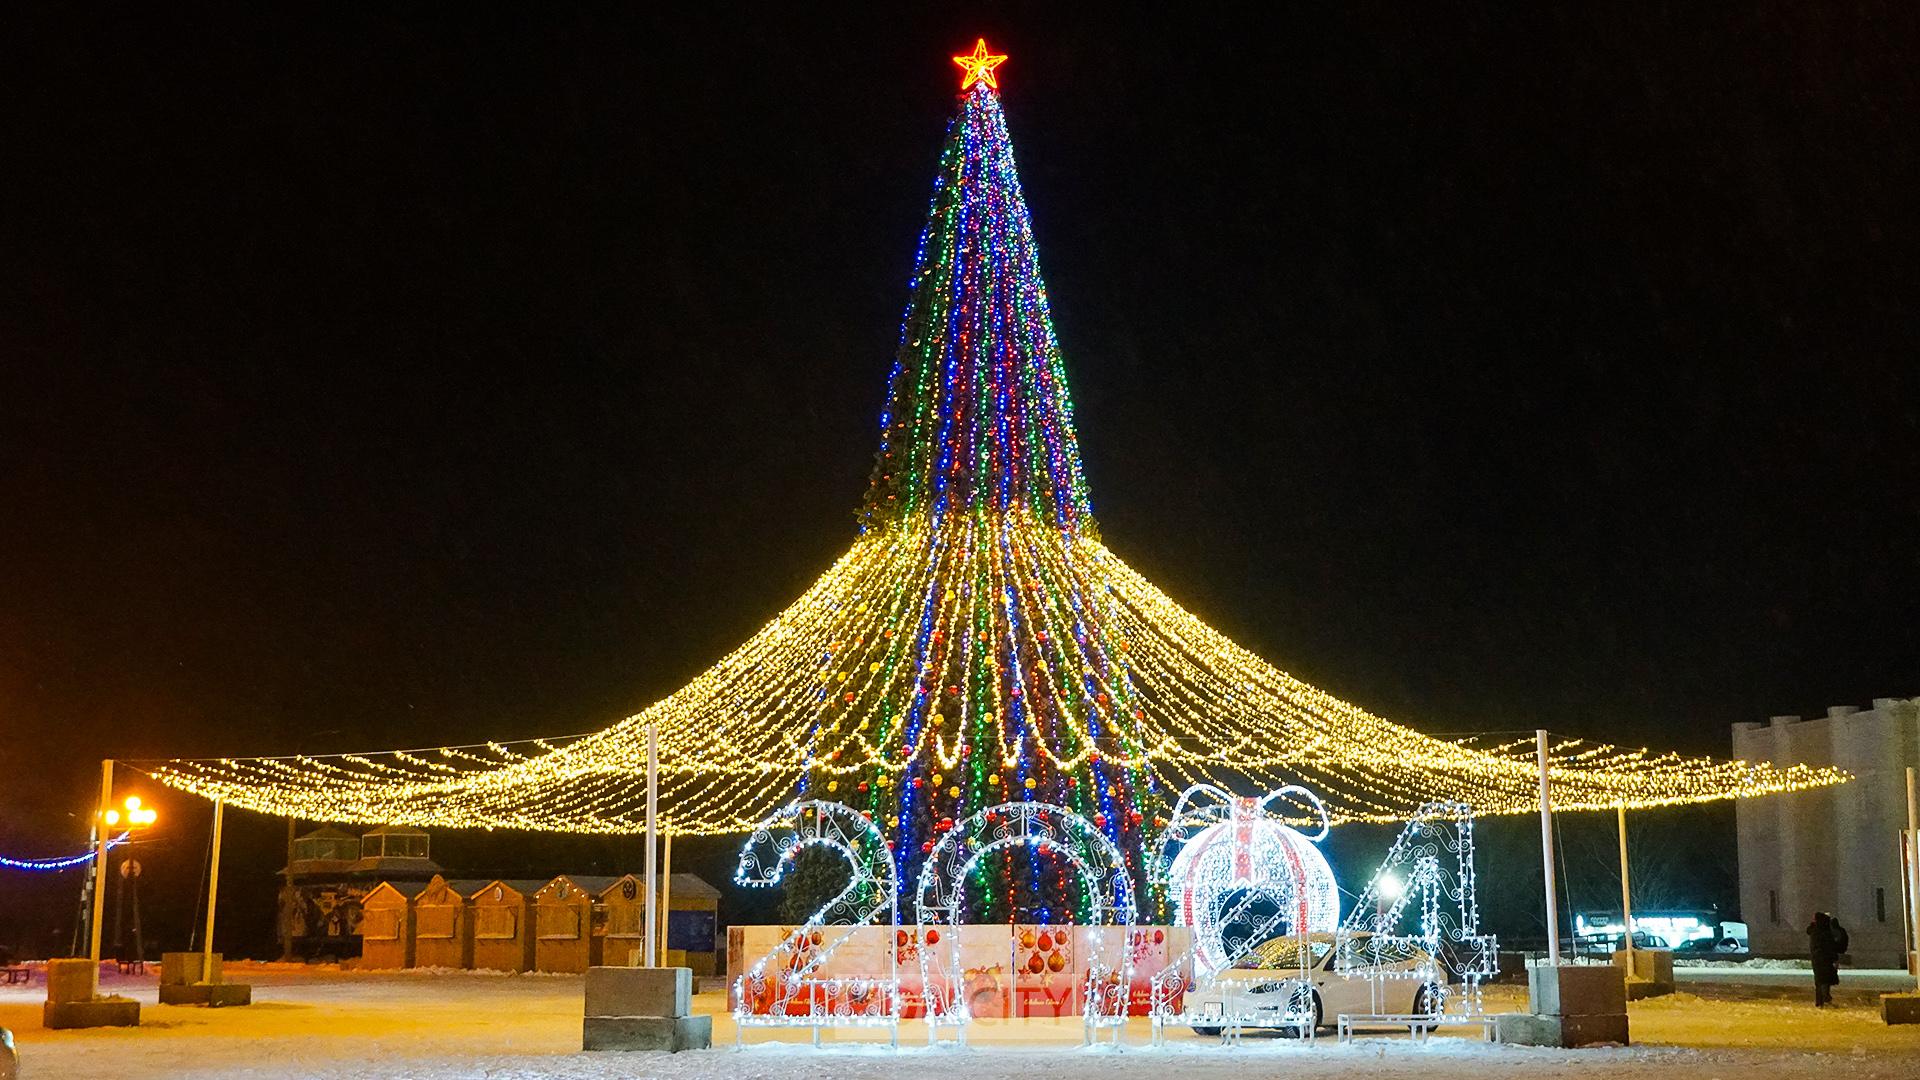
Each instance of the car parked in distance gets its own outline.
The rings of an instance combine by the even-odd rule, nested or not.
[[[1675,957],[1699,958],[1714,957],[1735,957],[1746,956],[1750,953],[1746,945],[1737,939],[1730,937],[1712,938],[1702,937],[1692,939],[1682,943],[1674,948]]]
[[[1583,957],[1599,959],[1610,959],[1613,953],[1624,947],[1624,938],[1622,934],[1594,933],[1579,935],[1574,939],[1572,953],[1575,957]],[[1662,937],[1635,930],[1632,936],[1634,949],[1669,949],[1668,942]]]

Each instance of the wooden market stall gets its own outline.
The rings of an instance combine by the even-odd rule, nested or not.
[[[475,969],[523,972],[534,970],[535,942],[533,896],[546,883],[538,880],[496,880],[485,883],[469,893],[472,922],[472,943],[471,964]]]
[[[436,874],[414,900],[414,946],[411,966],[466,969],[474,966],[474,921],[468,896],[479,889],[483,883],[476,881],[449,881]]]
[[[597,901],[602,913],[600,925],[602,939],[600,964],[633,966],[641,962],[637,955],[643,953],[645,922],[645,895],[644,878],[632,873],[613,879],[609,885],[598,893]]]
[[[362,948],[359,967],[363,969],[397,969],[415,966],[415,912],[414,901],[428,886],[429,882],[380,882],[362,900],[360,929]]]
[[[580,973],[601,964],[603,938],[595,918],[595,898],[618,879],[608,876],[563,875],[552,879],[535,891],[533,899],[535,939],[534,969],[539,971]]]

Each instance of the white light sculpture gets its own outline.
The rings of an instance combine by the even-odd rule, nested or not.
[[[897,969],[897,950],[888,945],[888,977],[813,977],[856,929],[884,913],[890,926],[900,922],[894,864],[883,835],[870,819],[844,804],[821,800],[796,800],[757,824],[742,849],[735,875],[737,884],[764,887],[779,884],[801,851],[816,846],[838,853],[851,869],[849,883],[735,982],[736,1047],[749,1027],[811,1027],[818,1046],[821,1028],[837,1026],[887,1026],[897,1047],[901,997]]]
[[[1375,988],[1374,1001],[1381,1001],[1380,984],[1392,980],[1420,980],[1411,1014],[1374,1015],[1373,1020],[1429,1024],[1413,1027],[1417,1035],[1438,1023],[1476,1020],[1482,1016],[1481,983],[1497,972],[1497,939],[1479,932],[1471,809],[1462,802],[1437,801],[1424,804],[1403,830],[1365,888],[1336,937],[1334,967],[1337,972],[1365,976]],[[1464,992],[1454,996],[1448,988],[1457,982]]]
[[[1339,890],[1330,865],[1314,843],[1326,837],[1330,823],[1324,806],[1313,792],[1292,784],[1257,798],[1241,798],[1211,784],[1198,784],[1183,793],[1162,836],[1158,862],[1165,868],[1175,924],[1193,928],[1193,945],[1153,978],[1151,1013],[1155,1045],[1162,1043],[1167,1022],[1219,1028],[1231,1036],[1242,1026],[1289,1027],[1309,1036],[1317,1019],[1308,974],[1311,934],[1331,935],[1339,926]],[[1251,992],[1258,984],[1250,980],[1222,980],[1220,975],[1280,935],[1292,937],[1299,968],[1273,974],[1290,992],[1268,996]],[[1275,810],[1278,803],[1318,816],[1318,831],[1309,837],[1288,823],[1290,814]],[[1192,996],[1204,992],[1217,999],[1217,1011],[1194,1014]]]
[[[1065,860],[1085,890],[1090,925],[1123,927],[1117,952],[1099,933],[1086,934],[1085,973],[1081,987],[1084,1042],[1091,1043],[1101,1028],[1112,1028],[1116,1039],[1126,1020],[1132,971],[1131,948],[1136,911],[1132,882],[1119,848],[1090,821],[1065,807],[1041,802],[1008,802],[983,809],[944,832],[926,860],[918,877],[916,915],[920,962],[930,1043],[937,1039],[941,1026],[956,1026],[962,1045],[973,1015],[963,968],[959,930],[968,882],[986,859],[999,852],[1020,848],[1049,853]]]

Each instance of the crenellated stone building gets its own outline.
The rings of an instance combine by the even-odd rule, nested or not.
[[[1856,779],[1844,785],[1740,802],[1737,807],[1738,853],[1741,906],[1755,954],[1806,955],[1808,944],[1805,929],[1814,911],[1831,911],[1850,932],[1852,961],[1857,967],[1905,967],[1899,835],[1907,820],[1905,768],[1920,767],[1920,699],[1881,698],[1868,709],[1835,705],[1822,717],[1776,716],[1766,723],[1735,723],[1731,743],[1734,757],[1757,762],[1833,765],[1853,773]]]

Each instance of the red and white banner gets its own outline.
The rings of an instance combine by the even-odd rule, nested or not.
[[[1153,977],[1189,949],[1191,928],[1162,926],[1092,927],[1014,924],[959,926],[960,974],[971,1014],[977,1018],[1078,1016],[1081,1010],[1086,967],[1096,956],[1107,966],[1125,970],[1130,962],[1129,1014],[1147,1014]],[[828,926],[808,930],[806,945],[795,953],[797,964],[823,952],[826,958],[805,976],[810,980],[858,980],[897,977],[901,988],[903,1019],[924,1015],[925,995],[919,949],[939,949],[936,971],[947,967],[953,927],[928,927],[924,943],[914,926]],[[730,996],[739,979],[800,928],[789,925],[731,926],[728,937]],[[775,1000],[773,994],[750,994],[749,1011],[764,1014]],[[786,1011],[803,1016],[810,1010],[804,994],[787,1000]],[[787,972],[768,969],[763,975],[776,978]],[[947,992],[944,975],[935,991]]]

